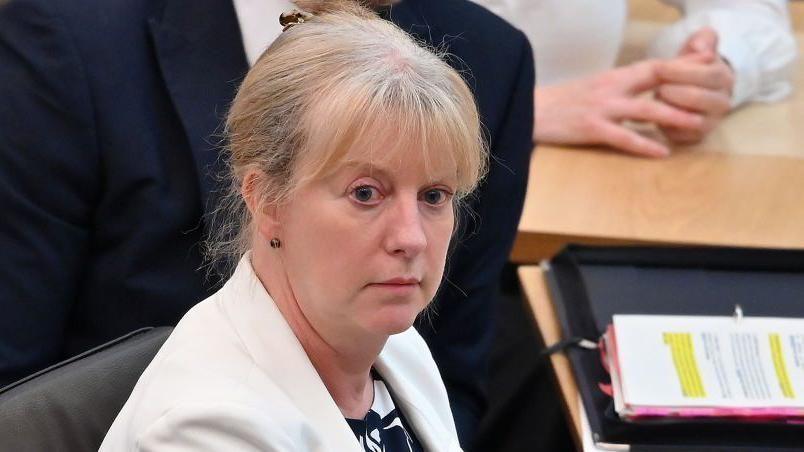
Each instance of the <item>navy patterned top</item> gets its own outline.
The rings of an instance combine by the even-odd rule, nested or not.
[[[396,408],[391,394],[388,388],[372,368],[372,376],[374,380],[374,399],[371,407],[363,419],[345,419],[351,428],[365,452],[423,452],[423,449],[401,411]]]

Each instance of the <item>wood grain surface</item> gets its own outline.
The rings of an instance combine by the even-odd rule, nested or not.
[[[796,68],[795,85],[798,89],[786,100],[771,104],[750,104],[734,112],[699,145],[674,148],[673,155],[665,159],[635,158],[604,149],[540,146],[535,149],[531,162],[528,192],[511,259],[519,263],[535,263],[550,257],[566,243],[700,245],[782,248],[804,248],[804,59],[800,59]],[[630,32],[630,40],[644,40],[658,24],[637,24],[643,31]],[[647,134],[656,133],[649,126],[636,127]],[[804,34],[797,34],[800,48],[804,49]]]

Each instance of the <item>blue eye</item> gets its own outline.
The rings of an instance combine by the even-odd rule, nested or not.
[[[438,206],[444,204],[452,194],[442,189],[429,189],[422,193],[421,198],[424,202],[432,206]]]
[[[371,204],[377,202],[381,197],[379,191],[374,187],[367,185],[363,185],[357,187],[353,189],[351,193],[351,197],[356,201],[360,203],[367,204]]]

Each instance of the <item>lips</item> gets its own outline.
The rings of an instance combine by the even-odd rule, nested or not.
[[[417,285],[420,283],[420,279],[413,277],[397,277],[382,281],[381,281],[374,284],[389,285]]]
[[[421,279],[410,276],[402,276],[400,277],[396,277],[373,283],[367,285],[367,287],[371,287],[399,295],[408,295],[420,289]]]

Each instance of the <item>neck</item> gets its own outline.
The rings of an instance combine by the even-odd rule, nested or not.
[[[345,417],[349,418],[362,419],[370,408],[373,401],[373,381],[370,374],[371,368],[388,338],[363,337],[339,331],[327,331],[325,324],[317,329],[304,314],[300,308],[285,276],[279,273],[282,266],[275,262],[265,262],[266,257],[255,250],[252,254],[252,267],[299,341],[333,399]]]
[[[363,419],[373,403],[373,381],[370,374],[371,368],[379,351],[371,357],[352,357],[348,358],[320,339],[301,340],[301,342],[328,391],[346,418]]]

